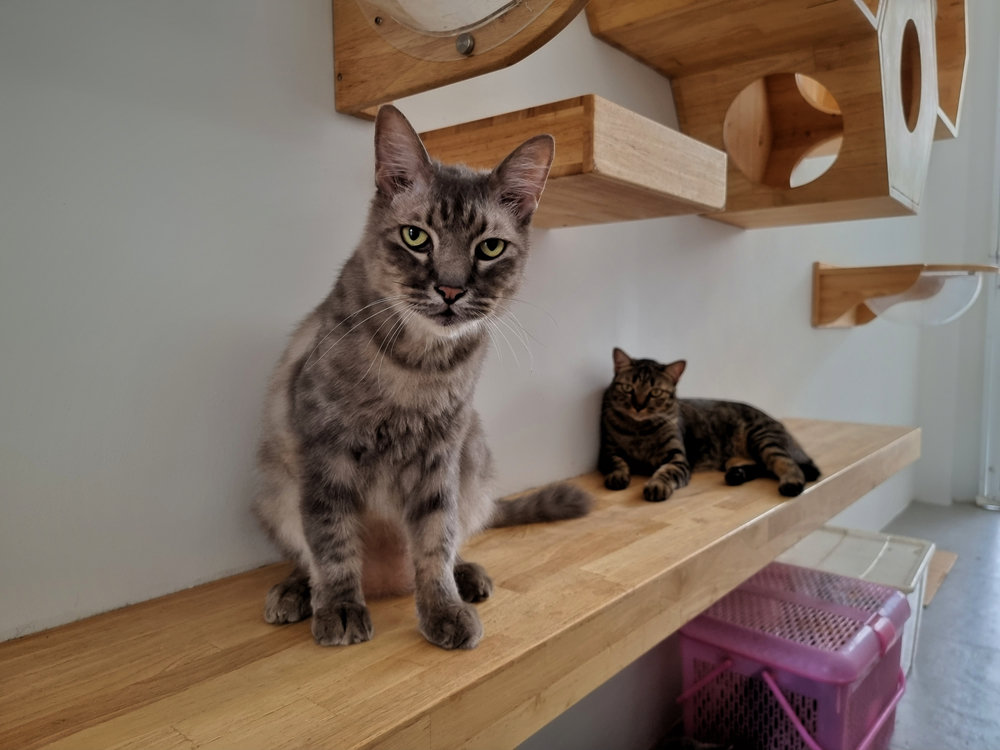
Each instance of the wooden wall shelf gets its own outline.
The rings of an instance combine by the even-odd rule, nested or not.
[[[441,161],[463,163],[476,168],[492,168],[523,140],[540,133],[551,133],[556,139],[555,161],[533,222],[536,226],[554,228],[718,211],[725,205],[726,181],[726,154],[597,96],[589,95],[420,134],[430,154]]]
[[[723,150],[733,135],[732,118],[726,117],[746,90],[759,85],[762,94],[744,110],[749,116],[736,142],[759,144],[757,158],[729,163],[727,210],[712,217],[741,227],[777,226],[912,214],[919,206],[938,117],[938,93],[935,42],[934,0],[720,0],[698,3],[687,0],[591,0],[586,9],[592,33],[671,78],[681,131]],[[815,181],[792,188],[788,179],[795,159],[837,138],[836,162]],[[795,74],[805,75],[824,87],[840,111],[835,122],[829,109],[803,106],[811,101],[781,82]]]
[[[313,643],[308,622],[274,628],[262,621],[262,603],[269,586],[286,575],[284,566],[271,566],[0,645],[0,747],[37,748],[252,748],[301,747],[379,748],[514,747],[787,549],[920,455],[919,429],[790,419],[786,424],[825,473],[793,501],[780,498],[774,481],[760,480],[729,488],[719,473],[695,474],[691,484],[662,505],[642,502],[640,481],[621,493],[607,491],[596,473],[575,480],[598,496],[594,513],[576,521],[495,530],[476,537],[462,554],[487,566],[497,586],[493,597],[478,607],[487,633],[475,651],[447,652],[428,644],[416,631],[413,598],[373,602],[374,640],[358,646],[323,649]]]
[[[409,54],[392,45],[369,23],[356,0],[332,0],[333,16],[335,87],[335,106],[339,112],[371,118],[378,105],[509,66],[521,60],[548,42],[582,10],[588,0],[555,0],[517,34],[492,48],[488,42],[490,34],[504,35],[504,26],[518,21],[507,17],[526,12],[520,3],[484,28],[472,32],[481,39],[471,55],[451,60],[420,59],[415,48]],[[387,28],[395,22],[386,17],[384,24]],[[453,37],[448,37],[448,46],[454,46]],[[405,50],[407,44],[396,43]],[[426,36],[432,43],[436,38]]]
[[[988,265],[945,265],[917,264],[865,267],[839,267],[814,262],[812,326],[823,328],[843,328],[867,324],[877,317],[876,312],[865,303],[870,299],[902,294],[913,288],[924,272],[958,273],[967,275],[1000,272],[1000,268]],[[942,284],[930,283],[914,290],[912,301],[928,299],[941,290]]]

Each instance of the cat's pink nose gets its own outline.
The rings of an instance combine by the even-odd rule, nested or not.
[[[435,289],[442,297],[446,303],[451,304],[457,301],[460,297],[464,295],[466,290],[460,288],[445,286],[439,286]]]

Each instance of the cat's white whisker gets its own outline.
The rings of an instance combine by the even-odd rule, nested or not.
[[[313,348],[302,367],[308,367],[309,361],[313,355],[331,334],[348,320],[369,308],[382,302],[390,301],[404,298],[408,295],[395,295],[397,296],[385,297],[377,300],[363,307],[347,316],[323,336]]]
[[[525,304],[535,308],[546,314],[556,327],[558,330],[559,325],[556,319],[545,309],[535,304],[519,298],[503,296],[504,295],[496,295],[496,298],[510,300]]]
[[[359,384],[368,375],[376,360],[385,342],[385,339],[380,345],[374,356],[372,361],[369,367],[359,380]],[[394,319],[394,316],[390,316],[387,320],[383,321],[373,334],[368,343],[370,345],[379,332],[383,328],[385,324]],[[386,336],[386,341],[389,337],[396,325],[395,323]],[[405,312],[405,308],[403,313],[393,313],[395,315],[399,314],[400,320]]]
[[[357,328],[373,318],[390,311],[406,305],[405,301],[391,304],[388,308],[379,311],[369,316],[353,326],[324,351],[323,355],[313,362],[313,365],[317,365],[347,336]]]
[[[387,337],[386,346],[385,350],[380,361],[377,377],[377,382],[380,389],[381,387],[380,377],[382,365],[384,361],[386,354],[390,352],[388,343],[391,337],[393,350],[398,339],[403,331],[408,321],[418,314],[418,310],[411,307],[408,311],[403,313],[401,320],[395,334]]]
[[[548,346],[542,342],[529,332],[516,315],[509,308],[505,307],[504,310],[504,314],[509,315],[523,332],[527,336],[544,348]]]
[[[499,334],[503,337],[511,351],[514,357],[519,370],[520,368],[520,363],[515,351],[511,343],[503,331],[499,327],[495,321],[500,320],[496,318],[492,318],[491,322],[493,326]]]
[[[529,371],[533,372],[533,355],[525,337],[524,339],[520,333],[501,317],[495,317],[496,320],[504,325],[515,335],[517,339],[524,347],[529,357]]]

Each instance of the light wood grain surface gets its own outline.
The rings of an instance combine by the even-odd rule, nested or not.
[[[919,208],[938,119],[938,67],[935,55],[934,0],[701,0],[591,0],[586,11],[592,33],[671,78],[680,131],[730,154],[726,210],[710,218],[746,228],[862,219],[912,214]],[[964,63],[963,0],[943,0],[936,6],[946,19],[946,93],[957,112]],[[830,168],[814,181],[792,188],[789,181],[794,167],[808,152],[838,142],[840,151]],[[824,88],[822,101],[789,84],[793,72],[812,79]],[[904,31],[912,19],[917,42],[902,56]],[[904,93],[913,104],[906,119],[902,102]]]
[[[690,485],[663,504],[643,503],[638,479],[624,492],[607,492],[596,473],[574,479],[597,495],[596,511],[582,520],[490,531],[475,538],[462,554],[487,566],[497,585],[493,598],[478,607],[487,633],[477,650],[448,653],[428,644],[416,630],[412,598],[372,602],[375,637],[369,643],[343,648],[320,648],[313,643],[307,622],[275,628],[262,622],[263,594],[285,574],[285,566],[271,566],[0,645],[0,748],[282,748],[305,747],[381,748],[514,747],[810,532],[919,456],[919,429],[790,419],[787,424],[825,474],[794,501],[780,498],[774,481],[759,480],[735,489],[724,485],[721,473],[696,474]]]
[[[372,28],[355,0],[333,0],[333,18],[335,89],[336,110],[350,114],[362,114],[366,109],[417,93],[510,66],[543,46],[568,24],[584,7],[586,0],[555,0],[524,29],[503,43],[491,48],[488,38],[483,38],[479,46],[486,51],[456,60],[432,60],[420,59],[395,48]],[[501,18],[497,26],[501,28],[507,23]]]
[[[726,205],[726,154],[595,95],[587,95],[420,134],[430,154],[443,162],[462,163],[481,169],[492,168],[521,142],[541,133],[550,133],[556,140],[555,158],[548,182],[533,221],[536,226],[548,228],[594,224],[715,211]]]

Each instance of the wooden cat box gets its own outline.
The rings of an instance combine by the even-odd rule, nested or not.
[[[592,0],[586,9],[592,33],[671,78],[681,131],[729,153],[727,209],[710,217],[742,227],[776,226],[913,214],[919,206],[938,120],[938,90],[934,0],[704,0]]]

